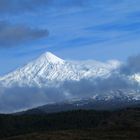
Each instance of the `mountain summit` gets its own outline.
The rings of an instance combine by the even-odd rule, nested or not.
[[[57,64],[59,63],[62,64],[64,63],[64,60],[61,59],[50,52],[45,52],[47,53],[42,54],[39,59],[41,59],[43,61],[47,61],[48,63]]]
[[[74,80],[78,81],[81,79],[86,78],[105,77],[109,75],[110,75],[111,71],[117,68],[118,67],[118,63],[109,63],[111,62],[103,63],[95,61],[82,61],[78,62],[74,61],[70,61],[64,60],[60,58],[49,52],[43,53],[40,57],[24,66],[24,67],[19,69],[0,78],[0,85],[6,87],[18,86],[23,87],[29,86],[30,87],[46,87],[51,84],[53,85],[53,84],[57,82],[58,84],[63,81],[70,80]]]

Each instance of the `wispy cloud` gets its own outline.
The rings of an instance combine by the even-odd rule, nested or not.
[[[89,27],[85,29],[92,31],[90,30],[97,31],[129,31],[127,32],[132,31],[140,31],[140,20],[139,22],[127,23],[129,22],[125,23],[120,22],[116,23],[117,22],[113,23],[114,22],[105,24]]]
[[[24,25],[14,25],[7,22],[1,21],[0,24],[0,47],[10,47],[19,45],[23,43],[23,44],[28,42],[43,38],[48,36],[48,30],[44,29],[31,28],[31,27]]]

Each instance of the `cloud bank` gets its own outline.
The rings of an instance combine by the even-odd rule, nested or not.
[[[50,88],[46,87],[42,88],[32,87],[14,87],[6,89],[2,89],[4,90],[0,92],[0,112],[11,112],[23,110],[31,108],[50,103],[61,102],[67,100],[76,99],[82,98],[82,99],[96,96],[101,99],[108,97],[120,97],[124,98],[124,95],[128,96],[130,91],[134,92],[132,96],[139,94],[140,89],[139,85],[135,82],[127,81],[129,80],[118,76],[112,76],[107,79],[83,79],[77,82],[75,81],[66,81],[59,86],[60,87],[55,87],[55,86]]]

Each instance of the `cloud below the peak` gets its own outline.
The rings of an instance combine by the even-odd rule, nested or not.
[[[121,67],[120,72],[127,75],[131,75],[136,73],[140,73],[140,54],[134,56],[132,56],[128,58],[127,63],[126,63]]]

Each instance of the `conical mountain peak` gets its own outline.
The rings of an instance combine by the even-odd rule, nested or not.
[[[42,54],[40,58],[44,60],[45,61],[49,61],[47,62],[55,64],[58,63],[65,63],[63,62],[65,61],[60,58],[56,56],[50,52],[44,52],[46,53]]]

